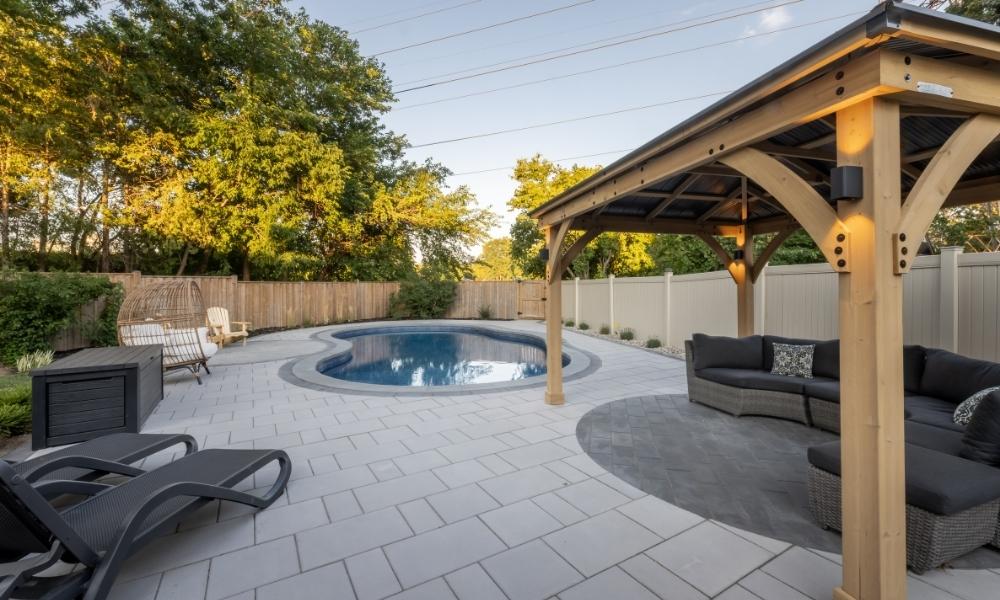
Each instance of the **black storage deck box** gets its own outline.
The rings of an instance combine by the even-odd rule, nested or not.
[[[32,448],[37,449],[79,442],[116,432],[137,432],[163,397],[162,345],[86,349],[32,371]]]

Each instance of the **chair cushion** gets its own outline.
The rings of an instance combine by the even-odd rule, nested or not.
[[[906,410],[908,414],[907,419],[916,422],[958,432],[964,432],[965,427],[954,423],[953,418],[954,405],[948,401],[933,397],[918,395],[907,395],[904,400]]]
[[[905,447],[906,503],[939,515],[951,515],[992,501],[1000,497],[1000,470],[976,462],[907,443]],[[808,448],[808,461],[816,467],[839,476],[841,472],[840,455],[840,441],[835,441]]]
[[[995,391],[985,396],[975,410],[962,438],[962,448],[959,454],[964,458],[996,467],[1000,467],[1000,391]]]
[[[820,341],[805,339],[788,338],[777,336],[765,335],[763,339],[764,347],[764,369],[768,371],[773,370],[774,353],[773,344],[811,345],[815,346],[812,369],[814,376],[836,379],[839,375],[839,340]]]
[[[926,360],[920,386],[920,394],[944,399],[956,405],[980,390],[990,387],[1000,385],[1000,364],[966,357],[940,349],[926,349]]]
[[[763,341],[761,336],[751,336],[740,338],[694,334],[692,339],[694,350],[694,366],[696,370],[717,367],[735,369],[761,369],[763,364]]]
[[[776,375],[801,377],[809,379],[813,378],[813,358],[815,350],[815,344],[805,344],[801,345],[774,343],[773,348],[773,365],[770,372]]]
[[[916,393],[920,393],[920,384],[924,369],[926,348],[918,345],[906,345],[903,350],[904,372],[904,389],[909,392]]]
[[[746,389],[753,389],[802,394],[806,384],[817,380],[799,377],[776,375],[765,371],[748,369],[711,368],[696,371],[697,376],[718,383]]]
[[[905,424],[905,443],[942,452],[954,456],[958,456],[962,448],[963,433],[909,420]]]
[[[994,386],[977,392],[959,404],[955,409],[953,415],[953,421],[958,424],[967,426],[981,401],[990,393],[1000,390],[1000,386]]]
[[[804,393],[808,396],[832,402],[839,403],[840,397],[840,382],[835,380],[826,380],[822,379],[816,380],[814,377],[814,381],[807,383],[804,389]]]

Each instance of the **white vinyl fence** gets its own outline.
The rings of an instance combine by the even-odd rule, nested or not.
[[[668,346],[679,347],[695,332],[723,335],[737,335],[735,286],[726,270],[711,273],[630,278],[614,278],[595,280],[569,280],[563,282],[563,318],[586,323],[594,330],[605,324],[616,330],[632,328],[640,340],[655,337]],[[918,257],[910,274],[903,275],[904,291],[904,342],[954,350],[964,355],[1000,361],[1000,253],[962,254],[960,248],[944,248],[941,255]],[[755,284],[756,332],[818,340],[838,337],[838,277],[827,264],[768,266]]]

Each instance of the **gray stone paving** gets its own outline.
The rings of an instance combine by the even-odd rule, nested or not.
[[[378,599],[441,600],[636,598],[702,599],[827,598],[839,578],[839,555],[804,549],[711,521],[642,492],[609,473],[585,454],[574,433],[579,419],[591,409],[617,399],[685,392],[684,364],[670,358],[567,331],[566,341],[600,357],[602,368],[566,385],[566,406],[545,406],[542,388],[502,393],[412,397],[352,396],[296,387],[277,376],[293,345],[301,342],[304,354],[314,329],[284,332],[251,339],[246,348],[224,349],[201,387],[183,373],[168,376],[165,399],[147,423],[146,431],[188,432],[204,447],[284,448],[295,463],[287,493],[272,508],[257,514],[238,506],[210,504],[176,531],[153,542],[126,564],[111,597],[115,600],[163,600],[168,598],[238,600]],[[1000,571],[946,571],[910,578],[910,598],[973,599],[993,597],[1000,586]],[[497,326],[541,333],[541,323],[512,321]],[[261,473],[243,487],[266,487],[274,473]],[[172,458],[159,455],[148,460],[151,467]],[[275,356],[267,350],[271,340],[280,342]]]

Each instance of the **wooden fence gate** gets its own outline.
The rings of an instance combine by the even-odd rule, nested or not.
[[[544,319],[545,315],[545,283],[541,281],[519,281],[517,288],[517,301],[518,311],[517,315],[519,319]]]

